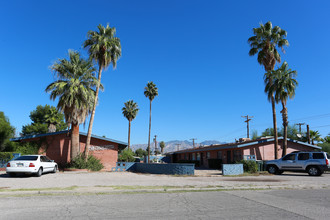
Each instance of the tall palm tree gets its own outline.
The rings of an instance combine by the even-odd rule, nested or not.
[[[151,81],[152,82],[148,82],[146,87],[143,89],[145,89],[144,93],[145,97],[147,97],[150,101],[150,111],[149,124],[149,128],[148,145],[148,163],[150,163],[150,144],[151,126],[151,118],[152,102],[155,97],[158,96],[158,89],[155,84]]]
[[[280,63],[281,59],[280,55],[277,50],[277,47],[282,49],[283,53],[284,51],[283,47],[289,45],[288,41],[284,38],[287,36],[287,32],[278,26],[273,27],[271,22],[269,20],[265,25],[261,24],[259,28],[253,28],[254,35],[247,40],[251,47],[249,54],[251,56],[258,54],[257,59],[259,64],[264,66],[265,71],[268,72],[274,70],[276,62]],[[271,97],[273,120],[274,136],[275,142],[274,140],[275,159],[279,158],[278,157],[277,148],[278,150],[278,139],[277,130],[276,113],[274,96]]]
[[[99,84],[94,75],[95,70],[92,63],[81,58],[79,52],[69,51],[69,60],[65,59],[60,59],[55,63],[51,67],[58,80],[48,85],[45,91],[49,93],[52,100],[59,98],[57,108],[64,113],[65,119],[68,124],[71,124],[71,159],[75,158],[79,153],[79,125],[85,122],[86,117],[89,115],[92,109],[95,98],[95,92],[94,88]]]
[[[120,39],[116,37],[116,31],[115,27],[110,27],[108,23],[106,27],[105,27],[100,24],[98,27],[98,31],[89,31],[87,35],[87,40],[83,43],[83,47],[87,48],[90,58],[95,61],[98,65],[98,84],[96,88],[96,93],[92,111],[89,124],[85,150],[84,154],[86,159],[88,158],[91,136],[92,132],[93,121],[94,122],[95,111],[98,99],[99,89],[101,82],[102,71],[107,68],[111,63],[115,70],[117,61],[121,55],[121,46]]]
[[[124,116],[129,122],[128,139],[128,149],[130,149],[130,137],[131,125],[131,121],[135,119],[139,110],[137,103],[136,103],[132,100],[130,100],[123,104],[126,105],[122,108],[122,112]]]
[[[286,105],[288,98],[293,99],[295,95],[295,90],[298,84],[297,80],[295,79],[297,72],[292,70],[288,68],[287,62],[284,62],[278,69],[274,71],[270,71],[265,74],[264,78],[266,86],[265,87],[265,91],[268,95],[268,99],[271,100],[273,96],[276,103],[282,102],[282,109],[281,114],[282,112],[283,126],[283,135],[284,139],[283,142],[283,146],[282,157],[286,155],[287,147],[287,138],[288,118],[287,109]]]

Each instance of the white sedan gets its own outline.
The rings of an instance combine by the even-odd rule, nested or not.
[[[6,168],[6,173],[10,175],[10,176],[14,176],[18,173],[21,173],[36,174],[36,176],[40,177],[43,173],[50,172],[56,173],[58,167],[57,163],[50,159],[46,156],[40,155],[25,155],[17,158],[8,162]]]

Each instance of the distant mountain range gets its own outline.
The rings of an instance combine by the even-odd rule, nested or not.
[[[179,147],[179,151],[180,150],[186,149],[193,148],[193,143],[189,141],[185,140],[184,141],[178,140],[174,140],[172,141],[165,142],[165,144],[164,153],[176,151],[177,151]],[[219,144],[223,144],[226,142],[221,142],[214,140],[208,140],[198,143],[195,142],[195,147],[201,146],[214,145]],[[136,144],[131,146],[132,150],[136,151],[134,150],[141,148],[145,150],[146,150],[148,145],[146,144]],[[151,150],[154,151],[155,147],[155,143],[154,142],[150,144],[151,146]],[[161,150],[159,146],[159,142],[157,142],[157,146],[159,151]]]

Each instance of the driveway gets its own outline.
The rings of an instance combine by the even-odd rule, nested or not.
[[[35,189],[56,188],[83,187],[86,189],[91,187],[104,188],[113,186],[122,188],[125,186],[141,188],[159,188],[166,187],[181,188],[208,189],[281,189],[287,188],[294,189],[330,189],[330,173],[326,173],[319,177],[313,177],[303,173],[285,173],[281,175],[239,176],[240,177],[225,177],[218,174],[191,176],[158,175],[148,174],[142,174],[127,172],[59,172],[55,174],[45,174],[40,177],[27,177],[23,176],[15,177],[9,177],[5,172],[0,171],[0,194],[4,191],[22,189]]]

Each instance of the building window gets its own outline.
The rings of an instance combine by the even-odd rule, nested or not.
[[[217,157],[218,159],[222,159],[222,151],[218,151],[217,153]]]
[[[187,160],[187,154],[184,154],[184,160]]]
[[[234,158],[235,163],[237,161],[243,160],[242,159],[242,155],[241,150],[234,150],[233,154]]]
[[[201,160],[200,153],[197,153],[197,160],[200,161]]]
[[[210,152],[207,152],[206,154],[206,158],[209,159],[210,157]]]
[[[196,160],[195,155],[195,153],[192,153],[192,159],[193,161]]]

